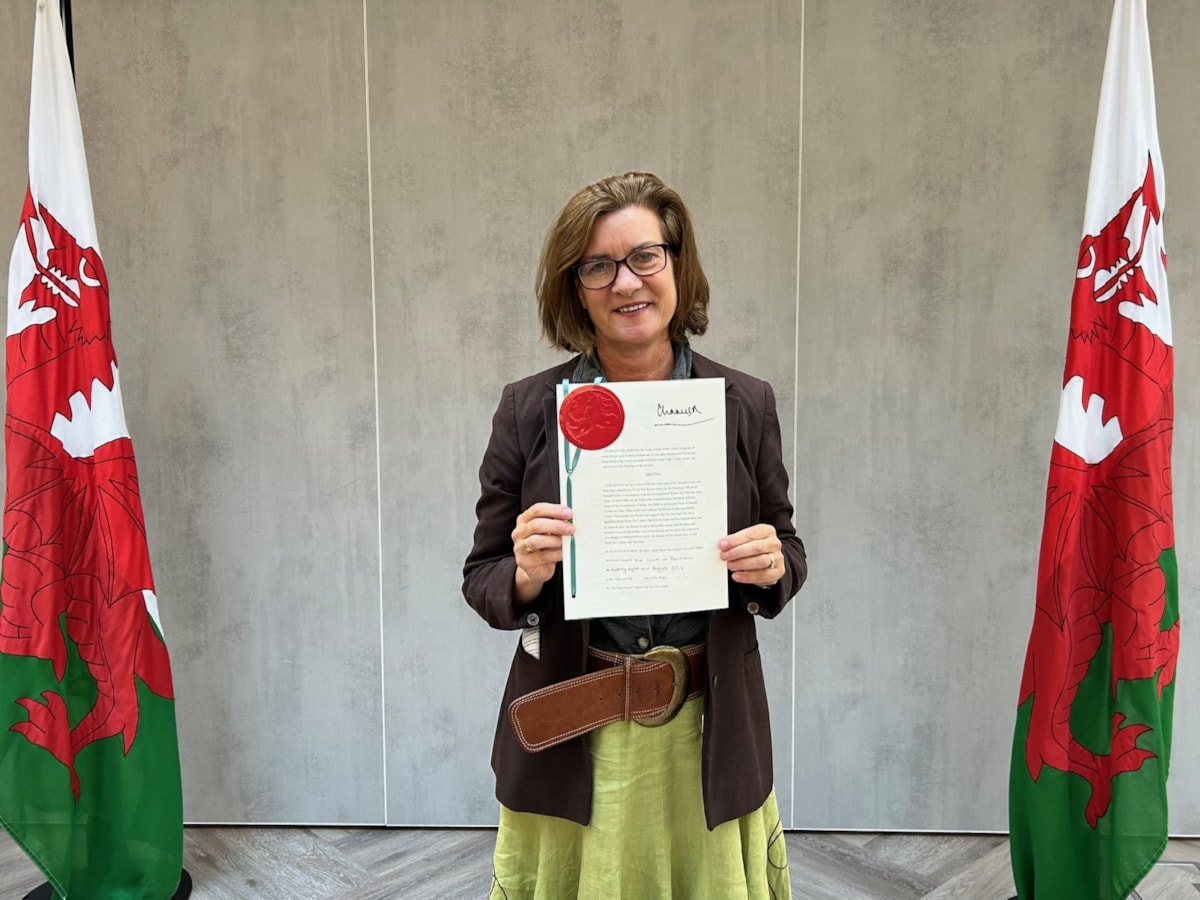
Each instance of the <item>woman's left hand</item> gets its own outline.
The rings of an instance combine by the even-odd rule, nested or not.
[[[769,586],[776,584],[785,574],[785,559],[774,526],[767,524],[757,524],[722,538],[718,543],[721,558],[732,575],[733,580],[739,583]]]

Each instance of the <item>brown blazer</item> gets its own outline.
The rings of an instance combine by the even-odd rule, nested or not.
[[[555,386],[573,374],[578,360],[573,360],[505,387],[493,420],[491,438],[480,469],[481,488],[473,547],[465,563],[463,593],[468,603],[494,628],[513,629],[541,626],[541,659],[534,659],[518,643],[504,693],[492,753],[497,799],[509,809],[565,818],[586,825],[590,818],[592,791],[589,757],[582,737],[532,755],[519,747],[505,711],[512,700],[528,692],[584,673],[589,622],[563,620],[562,577],[551,578],[531,606],[515,611],[512,594],[515,570],[511,533],[519,513],[537,501],[560,502],[558,471]],[[722,377],[726,380],[728,533],[762,522],[775,526],[786,560],[786,576],[771,590],[729,582],[729,608],[710,613],[702,752],[703,798],[708,829],[753,811],[763,804],[773,783],[769,718],[755,625],[755,617],[773,618],[799,590],[807,575],[804,546],[795,533],[773,389],[766,382],[718,364],[693,351],[693,378]]]

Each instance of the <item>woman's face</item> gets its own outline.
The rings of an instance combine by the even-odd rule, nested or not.
[[[668,251],[666,267],[654,275],[638,276],[625,264],[619,265],[615,281],[610,287],[596,290],[584,289],[576,283],[577,290],[595,329],[597,348],[603,356],[606,350],[622,355],[669,342],[670,324],[677,307],[677,298],[673,259]],[[613,260],[621,260],[640,247],[664,242],[661,223],[655,213],[643,207],[631,206],[602,216],[596,220],[583,259],[602,257]]]

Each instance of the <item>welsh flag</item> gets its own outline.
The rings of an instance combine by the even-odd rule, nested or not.
[[[1145,0],[1116,0],[1101,91],[1083,232],[1074,289],[1058,423],[1051,455],[1034,618],[1021,686],[1010,779],[1010,833],[1013,873],[1021,900],[1113,900],[1126,897],[1159,857],[1166,843],[1168,770],[1179,625],[1172,503],[1173,355],[1162,222],[1165,192],[1158,140]]]
[[[171,673],[158,619],[133,450],[123,413],[118,368],[111,337],[107,278],[99,251],[75,92],[57,0],[37,0],[29,137],[29,183],[10,266],[7,325],[6,494],[3,518],[3,563],[0,587],[0,822],[44,873],[59,897],[163,900],[173,894],[182,874],[182,798]]]

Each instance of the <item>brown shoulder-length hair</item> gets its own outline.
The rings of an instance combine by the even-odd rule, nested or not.
[[[572,352],[592,353],[595,346],[594,326],[586,315],[574,269],[583,256],[596,220],[602,215],[633,206],[645,207],[657,215],[674,261],[677,298],[677,307],[671,323],[670,338],[678,342],[688,335],[703,335],[708,325],[709,286],[699,261],[691,218],[680,196],[655,175],[642,172],[630,172],[609,177],[582,189],[567,202],[547,236],[538,270],[536,292],[543,333],[553,346]]]

